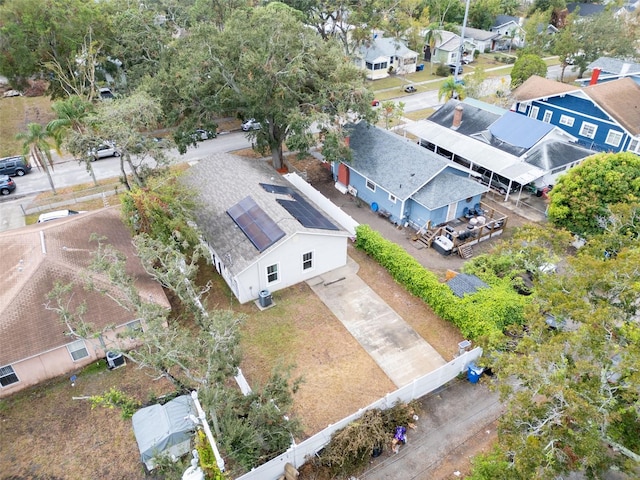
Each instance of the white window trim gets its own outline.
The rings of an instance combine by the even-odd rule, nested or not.
[[[76,341],[66,345],[68,351],[73,361],[75,362],[83,359],[89,357],[89,353],[84,340],[80,339]],[[87,354],[74,359],[74,354],[82,351],[83,350]]]
[[[302,268],[303,272],[309,271],[313,271],[315,268],[314,256],[314,252],[313,250],[308,252],[304,252],[302,255]],[[307,260],[305,260],[305,255],[310,255],[310,258]],[[309,267],[305,268],[305,263],[310,263]]]
[[[397,202],[397,198],[393,195],[389,193],[388,197],[389,201],[395,204]]]
[[[628,150],[629,151],[636,153],[640,153],[640,138],[632,138],[629,143]]]
[[[584,121],[583,121],[581,125],[579,135],[587,138],[594,139],[596,135],[598,127],[596,124],[591,123]],[[593,126],[593,134],[589,135],[585,133],[585,129],[589,128]]]
[[[524,102],[520,102],[518,106],[518,112],[522,113],[526,112],[527,108],[528,108],[529,104]]]
[[[532,118],[537,119],[539,112],[539,107],[537,106],[532,106],[529,113],[529,117]]]
[[[377,191],[376,190],[376,186],[374,182],[368,179],[365,180],[365,185],[367,189],[373,192]]]
[[[553,115],[553,112],[550,110],[545,110],[542,121],[546,123],[550,123]]]
[[[14,368],[10,365],[6,365],[1,367],[0,368],[0,378],[3,378],[8,377],[11,375],[15,376],[16,379],[17,380],[6,385],[0,385],[0,388],[6,388],[10,386],[20,382],[20,380]],[[9,371],[4,372],[5,369],[10,369],[10,373]]]
[[[276,284],[280,282],[280,266],[279,262],[274,264],[268,265],[265,270],[266,276],[266,282],[269,286],[270,285]],[[269,278],[270,277],[269,268],[274,267],[275,265],[275,273],[276,277],[275,279],[270,281]]]
[[[569,127],[573,127],[575,119],[576,118],[567,115],[561,114],[559,121],[559,124],[564,125]]]
[[[608,133],[605,142],[606,144],[611,145],[615,147],[619,147],[623,137],[623,133],[617,130],[610,129]],[[612,137],[616,138],[618,140],[612,140]]]

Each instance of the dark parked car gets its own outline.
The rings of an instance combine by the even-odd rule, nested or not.
[[[11,192],[15,190],[16,186],[15,182],[7,175],[3,175],[1,176],[0,177],[0,194],[3,195],[7,195],[11,193]]]
[[[403,90],[407,93],[413,93],[417,91],[416,87],[413,85],[406,85]]]
[[[31,165],[27,162],[23,156],[14,156],[0,159],[0,175],[18,176],[22,176],[31,171]]]
[[[456,64],[450,64],[448,65],[451,73],[455,75],[456,69],[457,67],[458,69],[457,73],[460,74],[464,73],[463,72],[463,68],[461,64],[458,68]]]

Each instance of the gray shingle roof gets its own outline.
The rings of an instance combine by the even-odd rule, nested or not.
[[[527,163],[534,165],[544,170],[550,171],[561,166],[568,165],[590,156],[594,154],[594,152],[578,145],[564,142],[554,141],[543,141],[528,152],[526,159]]]
[[[258,184],[263,183],[289,187],[297,192],[295,188],[283,178],[264,159],[249,159],[228,154],[216,154],[204,159],[192,166],[184,177],[185,183],[194,188],[201,206],[196,213],[196,219],[206,239],[220,256],[231,273],[235,275],[257,260],[261,254],[227,213],[228,209],[249,195],[263,211],[285,232],[285,236],[262,253],[270,252],[298,232],[307,232],[315,234],[349,236],[344,230],[309,229],[304,227],[275,200],[280,199],[291,199],[288,195],[269,193]],[[314,203],[304,197],[310,203]]]
[[[376,37],[370,45],[364,45],[360,47],[360,52],[365,60],[374,60],[380,57],[389,57],[393,56],[402,57],[417,57],[417,52],[411,50],[404,44],[396,39],[392,38]]]
[[[621,59],[609,57],[601,57],[590,63],[587,67],[588,70],[592,70],[598,67],[604,73],[619,75],[634,74],[640,74],[640,64],[630,61],[626,61]]]

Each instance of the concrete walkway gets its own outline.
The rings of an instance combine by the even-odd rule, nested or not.
[[[388,376],[398,387],[402,387],[417,378],[438,368],[446,363],[443,357],[421,337],[362,280],[357,274],[359,266],[356,262],[349,258],[346,266],[308,280],[307,283]]]

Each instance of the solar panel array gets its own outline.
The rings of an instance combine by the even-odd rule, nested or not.
[[[315,229],[340,230],[297,193],[292,193],[291,196],[294,200],[277,199],[277,202],[281,205],[295,218],[305,227]]]
[[[260,208],[250,196],[248,196],[227,210],[227,213],[234,221],[256,248],[261,252],[265,250],[285,236],[285,232]]]
[[[290,188],[286,186],[275,185],[271,184],[260,183],[260,186],[266,191],[270,193],[274,193],[281,194],[290,195],[294,193],[294,191]]]

